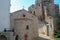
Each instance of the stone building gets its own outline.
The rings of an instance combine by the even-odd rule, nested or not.
[[[57,5],[55,3],[54,5],[54,0],[36,0],[34,5],[33,3],[28,9],[28,11],[24,9],[16,11],[12,13],[10,13],[10,30],[4,30],[4,32],[5,36],[8,32],[8,35],[10,35],[11,40],[54,40],[54,36],[53,38],[54,35],[54,31],[56,26],[57,26],[56,21],[57,23],[56,19],[57,21],[57,15],[60,15],[58,14],[57,14],[56,10],[60,11],[59,10],[59,9]],[[3,35],[3,33],[0,34]],[[56,7],[57,7],[57,8],[56,9]],[[7,32],[7,33],[6,34],[6,32]],[[12,37],[12,38],[11,39],[11,37]]]

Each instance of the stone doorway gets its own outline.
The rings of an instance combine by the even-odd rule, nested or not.
[[[18,40],[18,37],[20,36],[16,35],[15,40]]]
[[[24,35],[25,39],[26,40],[28,40],[28,35],[26,34]]]

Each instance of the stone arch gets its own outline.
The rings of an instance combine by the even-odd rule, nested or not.
[[[0,40],[7,40],[7,37],[4,35],[0,35]]]

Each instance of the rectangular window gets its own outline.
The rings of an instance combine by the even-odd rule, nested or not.
[[[29,30],[29,25],[27,25],[26,28],[26,30]]]

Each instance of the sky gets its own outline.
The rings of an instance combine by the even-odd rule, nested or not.
[[[33,4],[35,4],[35,0],[11,0],[11,5],[10,12],[12,12],[23,9],[23,8],[27,10],[29,9],[27,8]],[[55,0],[54,2],[55,4],[59,4],[60,7],[60,0]]]

